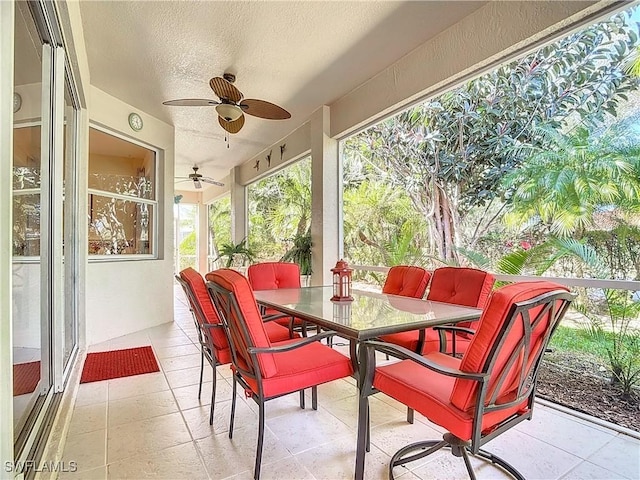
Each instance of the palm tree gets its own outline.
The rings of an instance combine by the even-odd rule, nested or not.
[[[544,129],[544,135],[549,139],[551,147],[544,148],[528,147],[521,148],[518,153],[529,153],[529,159],[518,169],[505,178],[506,185],[512,189],[509,211],[505,216],[505,222],[512,226],[543,224],[552,234],[560,236],[574,235],[580,237],[585,230],[594,226],[594,213],[608,210],[637,211],[640,204],[640,144],[630,143],[636,135],[626,125],[616,125],[599,135],[582,127],[576,128],[572,133],[565,135],[556,130]]]

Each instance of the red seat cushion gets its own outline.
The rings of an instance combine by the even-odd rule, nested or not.
[[[422,298],[426,290],[431,274],[421,267],[413,266],[395,266],[390,268],[384,285],[381,292],[385,293],[417,298]]]
[[[409,360],[404,360],[399,362],[383,366],[377,368],[374,377],[373,386],[391,397],[426,416],[430,420],[462,439],[469,440],[472,434],[473,420],[473,411],[460,410],[451,403],[450,398],[455,382],[454,378],[437,373]],[[484,415],[482,430],[489,430],[497,423],[526,407],[526,400],[522,405]],[[440,365],[451,368],[458,369],[460,365],[460,360],[445,354],[435,352],[425,356],[429,359]]]
[[[350,359],[337,351],[318,342],[315,342],[287,352],[273,354],[277,370],[275,374],[268,377],[263,377],[262,383],[264,397],[273,397],[293,392],[348,376],[354,374]],[[254,392],[258,391],[257,383],[253,380],[245,379]],[[297,340],[290,340],[273,345],[281,345],[296,341]]]
[[[282,288],[300,288],[300,269],[297,264],[284,262],[266,262],[250,265],[247,270],[247,275],[252,288],[255,290],[272,290]]]

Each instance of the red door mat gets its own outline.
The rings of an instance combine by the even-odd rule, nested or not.
[[[135,348],[102,352],[90,353],[88,354],[84,365],[80,383],[86,383],[155,372],[160,371],[151,346],[144,346]]]
[[[13,365],[13,396],[23,395],[34,391],[40,379],[40,361],[33,361],[35,362],[22,363]]]

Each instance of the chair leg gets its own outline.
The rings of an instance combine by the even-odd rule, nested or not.
[[[255,466],[254,471],[254,480],[259,480],[260,476],[261,464],[262,452],[263,448],[264,430],[264,425],[265,421],[264,416],[264,402],[260,400],[259,405],[259,419],[258,438],[256,456]]]
[[[233,389],[232,396],[231,413],[230,418],[229,437],[231,440],[233,433],[234,420],[235,414],[236,398],[237,386],[237,382],[234,373],[233,380]]]
[[[317,410],[317,386],[313,386],[312,389],[312,408],[313,410]]]
[[[411,408],[407,407],[407,422],[411,424],[415,423],[414,422],[414,410]]]
[[[461,449],[460,447],[460,452],[465,464],[470,480],[476,480],[475,471],[474,473],[473,468],[470,462],[469,455],[466,448],[462,447]]]
[[[217,375],[216,366],[214,365],[212,369],[213,370],[212,383],[212,391],[211,400],[210,413],[209,424],[212,425],[214,416],[215,399],[217,380]]]
[[[414,443],[406,446],[396,452],[392,457],[389,466],[389,480],[394,480],[395,478],[393,474],[393,468],[399,465],[403,465],[425,457],[449,445],[447,441],[441,440],[443,441],[423,441]],[[415,450],[420,450],[419,452],[413,455],[406,457],[404,455]]]
[[[301,409],[305,409],[305,394],[304,389],[299,391],[300,397],[300,407]]]
[[[201,346],[201,361],[200,370],[199,385],[198,400],[200,400],[201,396],[203,378],[204,358],[204,353],[203,348],[205,348]]]

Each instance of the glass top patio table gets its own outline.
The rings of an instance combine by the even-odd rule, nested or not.
[[[357,290],[352,291],[353,301],[343,302],[330,301],[333,291],[333,286],[322,286],[291,289],[260,290],[254,292],[257,302],[262,305],[305,320],[329,330],[333,330],[342,336],[351,340],[361,341],[378,337],[383,335],[478,319],[482,313],[480,309],[407,297]]]

